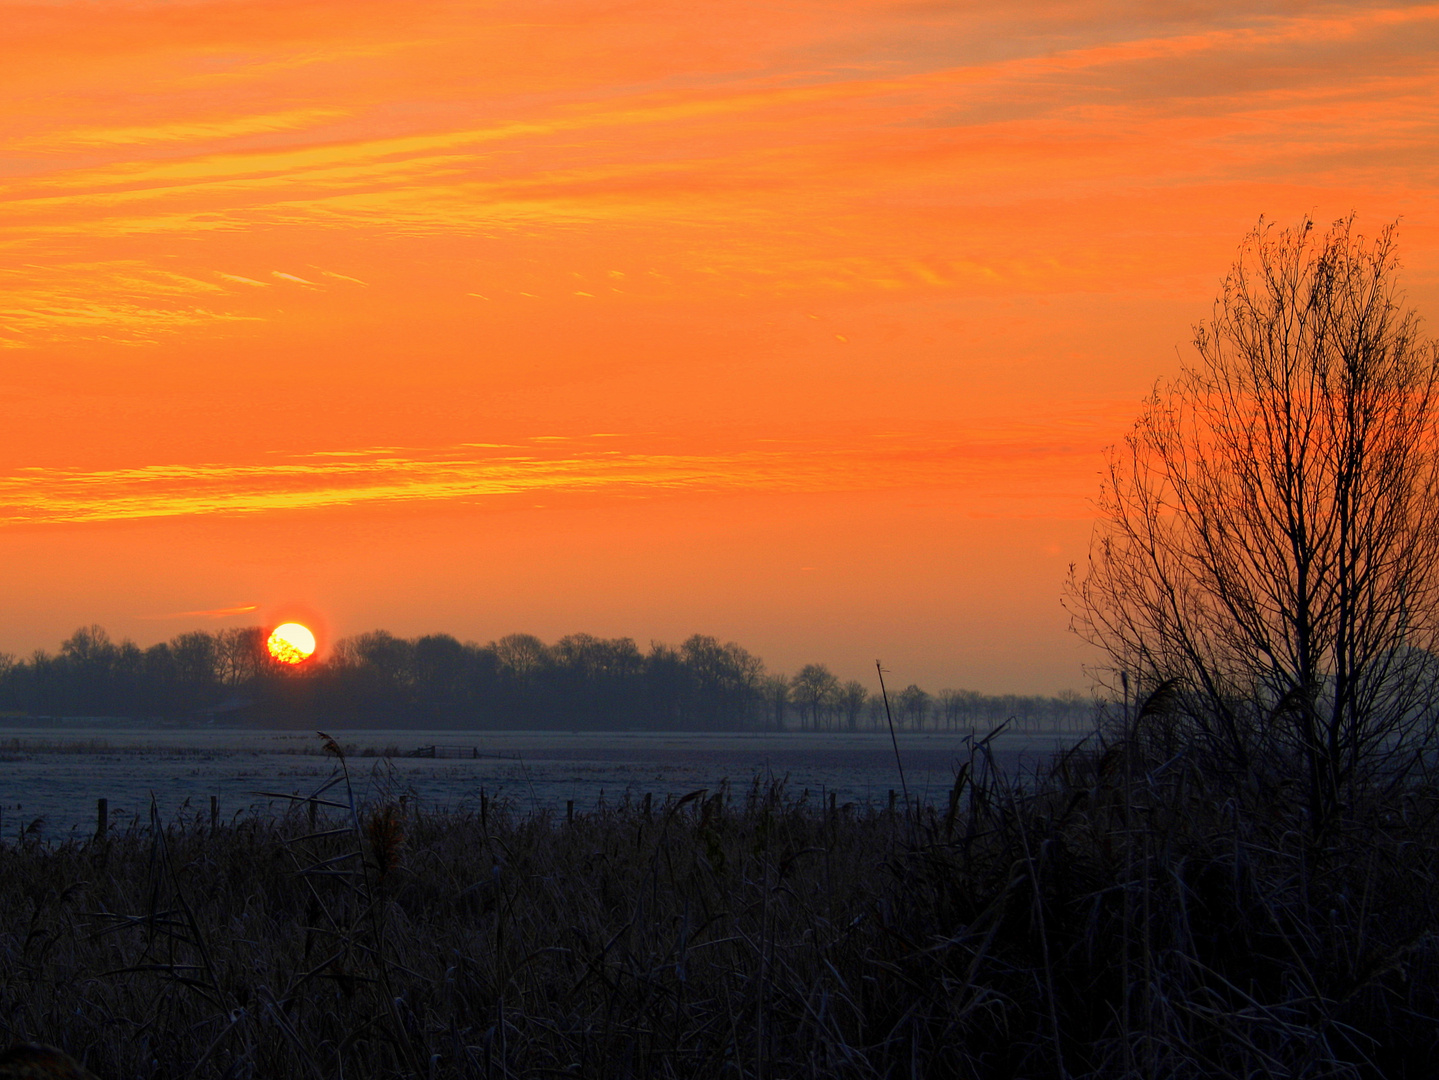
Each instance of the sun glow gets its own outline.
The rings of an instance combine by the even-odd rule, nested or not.
[[[289,622],[276,627],[267,640],[267,648],[272,658],[278,662],[290,665],[298,664],[309,658],[315,652],[316,642],[313,633],[306,627],[299,623]]]

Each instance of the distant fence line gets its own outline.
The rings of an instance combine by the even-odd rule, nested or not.
[[[519,755],[493,752],[483,752],[476,746],[432,744],[406,752],[403,756],[415,758],[444,759],[498,759],[515,760]]]
[[[647,818],[658,808],[668,811],[711,796],[711,789],[705,788],[682,795],[674,791],[656,800],[654,792],[645,792],[643,796],[627,802]],[[344,809],[343,805],[314,795],[285,795],[275,792],[256,792],[255,794],[288,800],[296,811],[303,807],[310,829],[319,828],[321,807]],[[942,804],[912,793],[906,800],[897,789],[889,789],[884,807],[887,814],[919,814],[937,809]],[[852,800],[840,805],[835,792],[822,790],[818,794],[817,805],[820,811],[831,816],[852,811],[862,805],[867,809],[876,809],[873,802],[860,803]],[[108,798],[99,796],[96,800],[96,824],[93,839],[98,842],[106,839],[113,832]],[[209,830],[213,835],[220,827],[219,796],[213,793],[209,797]],[[479,801],[481,819],[487,819],[490,810],[497,800],[481,787]],[[566,824],[573,824],[584,812],[576,812],[576,800],[566,799],[564,816]],[[602,790],[595,804],[595,812],[602,814],[621,805],[605,799]],[[958,784],[947,792],[949,814],[955,813],[959,789]],[[805,787],[796,804],[802,806],[808,804],[813,793]],[[557,807],[545,807],[533,811],[546,817],[557,813]],[[26,842],[27,831],[22,822],[18,839],[22,845]],[[440,749],[454,750],[467,748],[429,746],[418,749],[425,751]],[[133,827],[139,826],[139,815],[135,815]],[[723,788],[715,796],[729,793]],[[201,820],[197,814],[194,825]],[[417,750],[412,756],[421,756]]]

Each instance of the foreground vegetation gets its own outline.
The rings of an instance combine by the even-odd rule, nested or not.
[[[1096,740],[1019,784],[995,775],[982,742],[960,770],[949,805],[894,811],[812,802],[776,786],[694,793],[661,806],[628,802],[566,820],[488,805],[471,814],[425,815],[401,796],[351,814],[342,758],[334,784],[285,820],[212,825],[206,816],[83,843],[0,848],[0,1037],[63,1044],[103,1077],[906,1076],[1430,1076],[1435,1046],[1439,787],[1424,783],[1366,800],[1316,838],[1285,789],[1208,773],[1200,760],[1154,755],[1141,735],[1132,740]]]

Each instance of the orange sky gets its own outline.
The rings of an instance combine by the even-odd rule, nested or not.
[[[1363,232],[1396,218],[1410,301],[1439,320],[1439,6],[1190,4],[1168,19],[1148,4],[865,2],[672,3],[199,0],[80,2],[0,3],[0,650],[26,654],[94,621],[145,644],[191,628],[247,624],[300,607],[321,614],[331,636],[376,628],[486,640],[514,631],[676,640],[698,631],[742,642],[779,671],[825,660],[843,677],[867,678],[878,655],[901,683],[1035,693],[1088,687],[1058,599],[1066,565],[1085,556],[1102,447],[1122,436],[1153,380],[1174,371],[1242,236],[1262,214],[1284,223],[1357,211]]]

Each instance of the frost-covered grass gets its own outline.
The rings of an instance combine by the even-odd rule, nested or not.
[[[305,802],[286,818],[211,823],[207,816],[89,841],[0,847],[0,1036],[62,1044],[103,1077],[875,1077],[1432,1075],[1436,1030],[1439,792],[1424,787],[1361,809],[1319,841],[1312,839],[1281,791],[1246,789],[1188,759],[1152,760],[1141,746],[1093,743],[1016,785],[995,774],[980,746],[941,805],[912,812],[822,805],[765,782],[646,805],[628,801],[573,818],[493,804],[472,813],[424,814],[399,797],[351,817],[342,771],[313,825]]]

